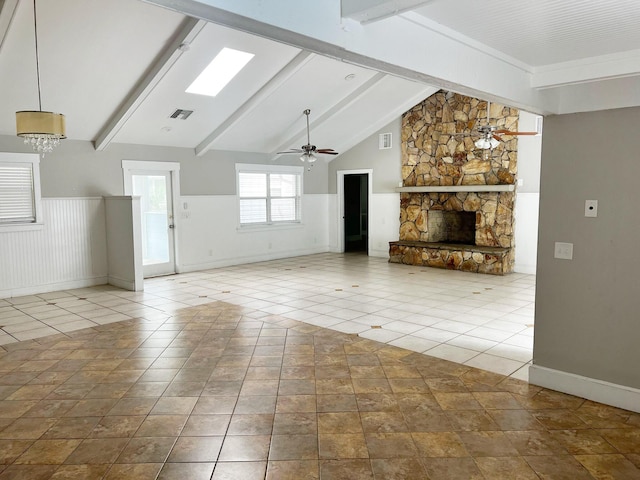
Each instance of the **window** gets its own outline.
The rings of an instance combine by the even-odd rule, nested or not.
[[[0,227],[31,225],[41,224],[39,162],[40,158],[39,154],[7,153],[0,153]]]
[[[302,185],[302,167],[236,164],[240,225],[264,225],[284,223],[300,222],[300,209]]]

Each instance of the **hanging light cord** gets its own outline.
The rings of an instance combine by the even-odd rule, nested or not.
[[[36,4],[36,0],[32,3],[34,4],[34,25],[35,47],[36,65],[37,79],[38,97],[39,107],[39,111],[42,111],[41,94],[40,78],[39,65],[38,38],[37,33],[37,21]]]

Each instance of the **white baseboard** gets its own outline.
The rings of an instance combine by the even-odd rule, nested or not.
[[[136,285],[135,280],[124,279],[119,277],[110,275],[108,278],[108,284],[116,287],[131,291],[136,291]]]
[[[514,273],[531,274],[536,274],[536,265],[525,265],[516,263],[514,267]]]
[[[300,249],[283,252],[279,252],[247,256],[227,258],[213,261],[194,264],[181,264],[177,270],[177,273],[184,273],[212,269],[224,267],[265,261],[276,260],[280,259],[328,252],[328,246],[305,249]]]
[[[529,370],[529,383],[565,393],[577,396],[601,403],[636,412],[640,413],[640,389],[625,386],[583,376],[536,365],[530,365]]]
[[[37,285],[6,290],[0,290],[0,298],[8,298],[45,293],[57,291],[88,287],[107,284],[108,280],[108,276],[100,276],[70,281],[47,284]]]

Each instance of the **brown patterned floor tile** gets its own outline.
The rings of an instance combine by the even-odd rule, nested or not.
[[[537,480],[540,478],[523,459],[519,457],[480,457],[475,459],[476,464],[486,479],[495,480]]]
[[[483,408],[471,393],[447,392],[440,392],[434,391],[433,394],[441,408],[444,410],[482,410]]]
[[[239,395],[244,396],[249,395],[258,396],[275,396],[278,392],[279,384],[278,380],[248,380],[243,383],[243,385]]]
[[[137,382],[126,391],[124,397],[157,397],[161,396],[168,386],[170,382]]]
[[[320,478],[323,480],[373,480],[373,472],[369,460],[359,460],[347,459],[345,460],[325,460],[320,462]]]
[[[110,438],[106,439],[85,439],[66,460],[66,464],[108,464],[113,463],[129,441],[129,438]]]
[[[218,457],[224,436],[210,436],[208,437],[179,437],[174,446],[168,458],[167,462],[173,463],[176,462],[185,463],[198,462],[215,462]]]
[[[365,436],[366,443],[370,458],[391,458],[416,457],[418,453],[411,434],[407,433],[367,433]]]
[[[160,397],[150,411],[150,415],[187,415],[191,413],[198,400],[198,397]]]
[[[424,458],[422,461],[426,471],[430,480],[486,480],[472,458],[464,457],[462,458]]]
[[[383,370],[382,366],[350,366],[349,368],[351,379],[386,379],[385,371]]]
[[[551,432],[552,436],[563,445],[568,452],[573,455],[608,454],[618,452],[615,448],[600,435],[594,431],[581,429],[582,430],[563,430]]]
[[[430,393],[430,389],[424,381],[423,379],[409,378],[389,378],[388,381],[392,391],[395,394],[426,394]]]
[[[317,460],[294,460],[292,461],[269,461],[267,467],[266,480],[319,480],[319,465]]]
[[[115,416],[103,417],[87,437],[90,438],[121,438],[130,437],[134,435],[144,420],[146,418],[142,415],[137,415],[135,416]]]
[[[358,406],[355,395],[349,394],[323,395],[316,395],[317,405],[317,412],[335,412],[358,411]]]
[[[588,428],[587,424],[570,410],[562,409],[557,409],[553,410],[539,410],[531,412],[534,417],[546,428],[550,430],[583,429]]]
[[[28,464],[51,465],[62,464],[67,458],[76,448],[80,444],[81,440],[37,440],[21,456],[16,459],[14,463],[19,464]]]
[[[511,443],[522,456],[541,455],[566,455],[568,452],[560,442],[550,433],[546,431],[510,431],[504,433]]]
[[[238,414],[232,416],[226,433],[229,435],[270,435],[272,431],[274,419],[274,414]]]
[[[163,465],[160,463],[146,463],[144,464],[119,464],[113,465],[103,480],[156,480],[159,472]]]
[[[315,412],[317,408],[316,405],[316,395],[281,395],[277,397],[276,409],[276,413],[304,413]]]
[[[210,480],[215,464],[216,463],[165,463],[156,480]]]
[[[411,431],[418,432],[427,432],[450,431],[454,430],[452,423],[446,413],[441,411],[435,410],[437,411],[425,411],[403,412],[404,418]]]
[[[316,434],[310,434],[306,435],[273,435],[271,439],[271,444],[269,454],[269,461],[298,460],[313,460],[318,458],[318,438]]]
[[[360,415],[360,420],[365,433],[399,433],[408,432],[409,428],[402,413],[398,412],[362,412]]]
[[[235,436],[227,435],[224,440],[218,461],[228,462],[245,461],[259,461],[268,459],[269,447],[271,440],[271,435]]]
[[[627,479],[640,478],[640,469],[638,468],[624,456],[619,454],[606,454],[602,455],[576,455],[575,457],[589,472],[596,480],[623,480]]]
[[[422,464],[415,458],[372,458],[371,464],[375,480],[423,480],[428,478],[425,470]]]
[[[7,397],[6,400],[14,400],[18,401],[29,400],[40,400],[44,398],[51,392],[58,387],[55,385],[42,384],[44,385],[27,385],[23,386]]]
[[[317,379],[315,383],[316,383],[316,393],[319,395],[328,394],[332,395],[339,394],[354,394],[353,385],[350,378],[340,378],[336,379]]]
[[[352,378],[353,387],[356,394],[375,394],[392,393],[391,387],[388,381],[384,378],[379,379],[375,378]]]
[[[238,398],[233,414],[271,414],[275,413],[277,396],[248,396],[242,397],[242,396]]]
[[[91,399],[87,400],[81,400],[71,409],[64,416],[71,417],[104,416],[113,408],[118,401],[118,399]]]
[[[567,455],[563,456],[558,455],[556,456],[528,456],[524,458],[529,465],[538,475],[542,479],[547,480],[593,480],[593,478],[585,468],[572,456]]]
[[[542,424],[529,410],[490,410],[488,413],[499,427],[500,430],[507,431],[530,430],[542,430],[546,428]]]
[[[111,465],[62,465],[55,471],[50,480],[101,480],[104,476]]]
[[[621,453],[633,453],[640,454],[640,429],[608,429],[606,430],[597,430],[601,435]]]
[[[138,437],[130,440],[115,462],[117,463],[124,464],[149,463],[163,463],[167,458],[173,446],[176,441],[176,437]]]
[[[420,456],[425,457],[467,457],[469,454],[457,434],[453,432],[415,432],[411,434]]]
[[[51,427],[55,424],[57,420],[53,418],[18,418],[0,432],[0,439],[38,439]]]
[[[197,401],[191,413],[195,415],[210,414],[232,414],[239,398],[234,396],[201,396]]]
[[[182,434],[188,436],[197,436],[195,435],[188,435],[183,429],[189,417],[185,415],[149,415],[144,420],[135,433],[135,437],[151,437],[158,436],[175,437]],[[228,415],[227,418],[228,423]]]
[[[455,431],[496,431],[501,429],[491,416],[486,411],[470,410],[448,411],[445,414],[451,425],[451,429]]]
[[[363,434],[323,434],[318,434],[319,456],[322,459],[341,459],[368,458],[368,450],[366,444],[365,438]]]
[[[59,417],[63,415],[76,405],[77,400],[41,400],[22,416],[25,417]]]
[[[0,440],[0,464],[10,464],[24,452],[33,444],[33,440]]]
[[[290,380],[284,379],[280,379],[277,391],[277,395],[316,395],[316,384],[314,380],[310,379],[294,379]]]
[[[68,439],[78,438],[82,439],[88,437],[101,419],[101,417],[74,417],[72,418],[63,418],[58,420],[42,437],[44,439],[61,439],[70,438]]]
[[[263,480],[265,477],[266,462],[220,462],[216,464],[211,480],[234,480],[238,479],[247,480]]]
[[[273,435],[292,435],[317,434],[318,430],[318,424],[315,413],[295,413],[291,414],[276,414],[274,418],[273,431]]]
[[[9,465],[0,475],[0,480],[45,480],[50,479],[57,467],[56,465]]]
[[[383,412],[399,411],[399,406],[395,395],[386,393],[358,393],[356,396],[358,410],[363,411],[385,411]]]
[[[218,396],[237,397],[239,394],[243,385],[243,381],[221,381],[213,379],[207,382],[201,395],[202,396]]]
[[[32,401],[11,401],[5,400],[0,402],[0,418],[17,418],[21,416],[36,405],[38,402],[34,400]]]
[[[118,400],[116,404],[110,409],[106,415],[113,415],[117,416],[122,415],[148,415],[158,400],[155,398],[123,398]]]
[[[511,443],[506,435],[502,432],[484,431],[486,432],[457,432],[467,451],[474,457],[479,457],[488,456],[492,457],[511,456],[517,456],[518,452]]]

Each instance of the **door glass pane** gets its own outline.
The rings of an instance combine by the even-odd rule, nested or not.
[[[133,194],[141,197],[142,237],[143,265],[149,265],[169,262],[169,226],[167,195],[167,177],[163,175],[133,175]]]

